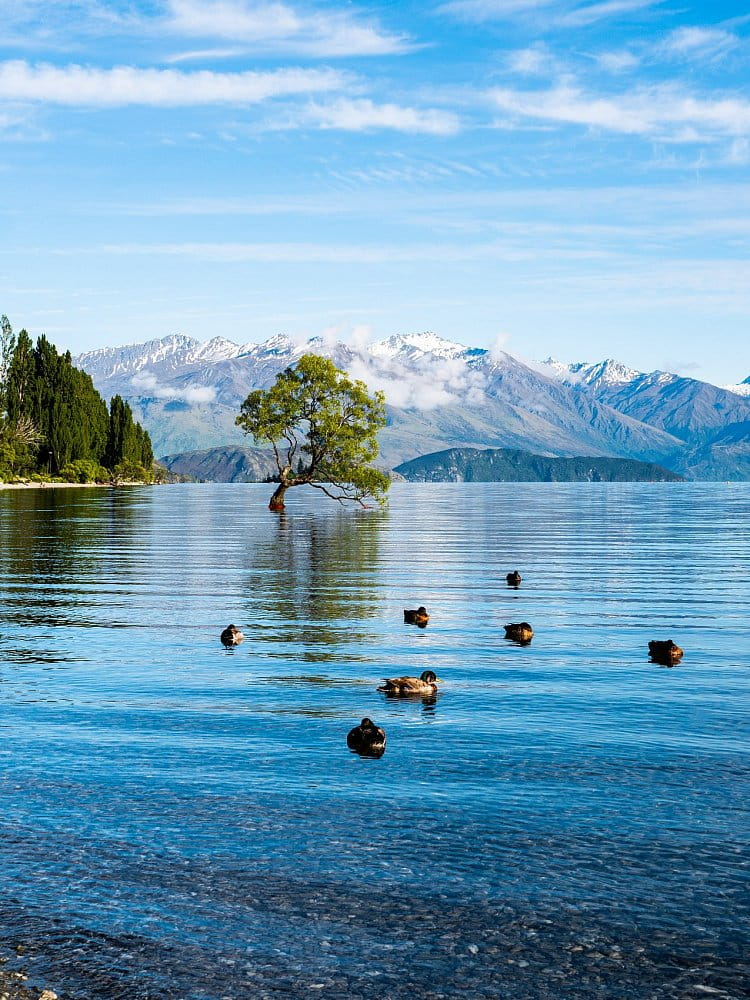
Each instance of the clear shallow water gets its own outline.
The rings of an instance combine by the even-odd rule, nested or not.
[[[43,490],[0,493],[0,942],[26,944],[25,966],[67,998],[216,1000],[254,997],[739,997],[749,995],[750,581],[748,577],[750,488],[720,484],[518,484],[429,486],[398,484],[387,511],[344,511],[311,495],[292,496],[284,517],[267,512],[268,486],[186,486],[138,490]],[[389,701],[375,690],[381,678],[430,668],[444,681],[436,701]],[[363,760],[346,751],[345,734],[365,714],[387,729],[388,749],[382,760]],[[648,662],[647,641],[673,637],[687,653],[673,670]],[[526,648],[504,641],[504,623],[531,621],[536,637]],[[402,625],[402,609],[423,602],[434,616],[425,630]],[[230,621],[243,627],[248,640],[234,651],[221,648],[218,633]],[[519,590],[506,587],[505,574],[518,566],[525,578]]]

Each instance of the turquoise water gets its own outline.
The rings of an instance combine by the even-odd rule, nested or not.
[[[267,512],[268,486],[204,485],[122,490],[43,490],[0,493],[0,943],[24,942],[26,968],[68,1000],[215,1000],[264,997],[668,998],[746,996],[749,990],[750,583],[747,485],[694,484],[395,484],[387,511],[344,510],[314,494],[291,495],[285,516]],[[392,701],[375,691],[381,678],[434,670],[443,683],[436,699]],[[381,760],[363,759],[346,750],[346,733],[366,715],[385,728],[389,744]],[[647,642],[672,637],[686,652],[675,669],[648,662]],[[525,648],[503,640],[505,623],[531,622],[535,639]],[[403,625],[402,610],[424,603],[433,616],[426,630]],[[229,621],[242,627],[247,641],[227,651],[217,638]],[[517,567],[524,577],[520,589],[508,588],[504,575]]]

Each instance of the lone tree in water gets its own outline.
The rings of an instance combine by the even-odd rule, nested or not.
[[[369,394],[364,382],[351,380],[328,359],[307,353],[296,365],[281,372],[268,390],[256,390],[249,393],[235,422],[258,442],[269,442],[273,448],[279,473],[279,484],[270,501],[269,510],[283,511],[286,491],[293,486],[308,485],[320,490],[334,500],[359,502],[363,507],[365,497],[371,497],[382,504],[391,481],[387,475],[370,464],[378,455],[377,431],[385,425],[385,403],[383,393]]]

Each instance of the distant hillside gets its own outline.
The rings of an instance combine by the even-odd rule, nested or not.
[[[100,349],[73,360],[91,374],[99,391],[108,396],[118,393],[129,401],[135,418],[149,430],[156,454],[174,455],[198,449],[241,449],[249,443],[234,420],[249,390],[270,386],[279,371],[296,363],[305,351],[323,355],[373,388],[385,391],[388,423],[379,434],[380,462],[390,468],[428,453],[449,449],[509,449],[555,457],[592,456],[657,463],[691,478],[750,480],[750,445],[743,430],[750,422],[750,383],[737,384],[731,391],[666,372],[643,373],[611,359],[592,364],[553,361],[525,363],[503,352],[464,346],[427,333],[395,335],[377,343],[356,346],[313,339],[301,345],[280,334],[261,344],[237,344],[218,336],[202,344],[192,338],[176,335],[139,345]]]
[[[414,482],[477,482],[528,481],[553,482],[576,481],[589,482],[650,481],[669,482],[682,481],[682,477],[655,464],[626,459],[593,457],[552,458],[511,449],[492,449],[454,448],[422,456],[400,465],[394,470],[407,480]]]
[[[225,447],[199,450],[164,456],[159,460],[170,472],[199,481],[220,482],[261,482],[278,472],[273,453],[264,449],[240,447]]]

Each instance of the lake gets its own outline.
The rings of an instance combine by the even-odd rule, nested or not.
[[[322,996],[329,998],[740,998],[750,991],[750,756],[750,484],[503,484],[394,485],[387,510],[346,510],[308,490],[291,491],[285,515],[268,513],[268,485],[0,491],[0,944],[25,944],[21,965],[67,1000],[211,1000]],[[442,680],[433,699],[389,700],[375,690],[383,678],[429,670]],[[388,744],[382,759],[364,759],[347,751],[346,734],[365,715],[386,729]],[[649,662],[647,642],[672,637],[686,652],[674,669]],[[504,640],[505,623],[531,622],[534,640],[524,647]],[[423,604],[433,616],[425,629],[403,625],[403,609]],[[230,622],[242,627],[247,640],[234,650],[221,647],[218,634]],[[506,586],[506,573],[518,567],[524,579],[519,589]]]

